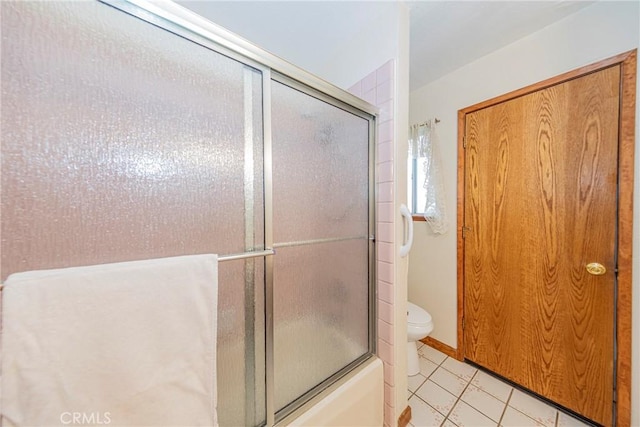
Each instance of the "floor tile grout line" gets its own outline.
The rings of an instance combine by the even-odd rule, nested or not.
[[[462,391],[461,392],[456,401],[452,406],[448,413],[445,417],[445,420],[448,420],[450,415],[458,404],[462,397],[462,396],[465,392],[469,386],[471,382],[471,380],[469,380]],[[471,378],[475,377],[475,375]],[[443,369],[447,370],[444,368],[443,368]]]
[[[467,380],[464,378],[446,368],[446,367],[442,366],[447,359],[451,357],[447,356],[437,367],[427,378],[428,379],[440,368],[455,376],[455,377],[460,379],[464,381],[470,382],[475,376],[479,369],[475,369],[475,371],[471,378],[472,379]],[[432,363],[434,363],[435,364],[436,363],[432,361]]]
[[[440,388],[444,392],[451,395],[451,396],[456,397],[453,393],[441,385],[434,381],[430,381],[437,387]],[[413,394],[415,394],[417,398],[418,398],[429,405],[429,406],[433,407],[433,406],[419,395],[417,395],[417,391]],[[434,408],[437,412],[443,415],[442,412]],[[427,382],[431,380],[428,380],[424,382],[426,383]]]
[[[456,398],[456,400],[449,410],[447,414],[442,414],[445,415],[445,420],[448,420],[451,413],[457,404],[460,399],[460,397],[464,392],[468,386],[468,382],[467,384],[458,397],[454,395]],[[442,366],[449,356],[446,356],[438,366],[439,369],[441,367],[448,372],[450,372],[443,367]],[[453,393],[451,393],[445,388],[441,386],[437,383],[433,381],[435,384],[444,389],[448,392],[453,395]],[[437,370],[436,368],[432,374],[436,372]]]
[[[443,423],[448,420],[450,421],[457,426],[457,424],[450,420],[449,420],[449,416],[453,410],[460,400],[462,395],[466,390],[471,382],[472,378],[477,374],[477,370],[472,377],[467,383],[464,388],[461,392],[459,396],[456,396],[444,387],[434,381],[432,381],[435,385],[441,388],[446,392],[456,397],[456,400],[449,410],[447,414],[443,414],[426,401],[416,394],[419,388],[414,393],[415,397],[419,399],[437,412],[445,417]],[[422,387],[444,362],[449,357],[447,356],[435,370],[431,373],[427,379],[421,386]],[[455,375],[453,375],[457,378],[462,379]],[[446,368],[442,368],[449,372]]]
[[[513,394],[514,390],[514,388],[512,387],[509,393],[509,395],[505,403],[502,414],[498,423],[498,427],[502,425],[502,422],[507,410],[509,407],[509,403]]]
[[[438,366],[441,367],[443,369],[459,378],[464,380],[467,381],[465,378],[450,370],[443,366]],[[474,378],[476,373],[478,372],[478,369],[474,367],[475,371],[471,378]],[[472,380],[467,380],[470,381]]]
[[[472,408],[476,410],[484,416],[494,422],[496,421],[481,410],[468,403],[462,399],[463,394],[464,394],[472,383],[474,379],[477,375],[480,369],[474,368],[474,372],[472,376],[468,380],[451,371],[442,365],[449,357],[447,357],[442,363],[440,367],[460,379],[467,382],[465,387],[447,415],[447,420],[454,407],[458,404],[458,402],[461,400]],[[474,385],[475,388],[503,403],[501,400],[489,393],[485,392],[479,388]],[[506,403],[505,406],[506,409]]]
[[[419,373],[415,375],[421,375],[426,378],[425,379],[423,382],[421,382],[419,386],[418,385],[414,391],[408,390],[412,395],[416,393],[418,389],[419,389],[425,384],[428,379],[428,377],[426,377],[421,373],[423,372],[419,372]]]
[[[447,415],[446,420],[453,422],[449,418],[454,409],[458,404],[460,400],[461,400],[472,408],[476,410],[483,415],[489,419],[493,422],[496,421],[490,417],[486,414],[480,409],[473,406],[467,403],[462,397],[472,383],[474,379],[480,371],[478,368],[473,375],[468,381],[452,372],[447,369],[443,366],[440,366],[448,372],[454,375],[458,378],[468,382],[467,384],[456,401]],[[502,414],[497,424],[499,426],[503,419],[504,415],[509,407],[509,403],[515,389],[512,387],[510,387],[509,395],[506,402],[504,402],[496,396],[481,389],[474,385],[477,389],[494,398],[504,404]],[[513,407],[512,408],[533,421],[537,423],[538,421],[525,414]],[[436,383],[436,385],[440,385]]]
[[[427,357],[420,356],[429,361],[435,365],[439,368],[444,362],[444,360],[439,363]]]
[[[465,393],[480,370],[476,368],[474,373],[469,380],[462,377],[443,366],[449,356],[447,356],[438,364],[433,360],[421,355],[420,356],[438,366],[429,375],[426,379],[412,394],[441,414],[441,412],[434,408],[427,402],[418,395],[416,394],[419,389],[426,384],[426,383],[440,367],[457,378],[466,382],[466,385],[448,412],[445,417],[445,421],[449,421],[453,423],[449,418],[454,409],[458,404],[460,400],[466,403],[462,398],[463,394]],[[508,398],[504,408],[498,424],[498,427],[508,407],[510,407],[530,419],[537,423],[539,422],[526,414],[515,408],[510,406],[508,402],[510,401],[515,389],[512,387]],[[480,410],[471,405],[468,405],[492,421],[495,422],[493,419]],[[451,392],[436,382],[432,381],[439,387],[451,394]],[[488,395],[495,398],[501,402],[503,401],[489,392],[484,392]],[[557,427],[558,411],[556,411],[556,425],[553,427]],[[477,387],[479,391],[484,391]]]
[[[508,396],[506,400],[504,400],[500,397],[495,394],[490,392],[486,390],[481,386],[473,383],[474,379],[482,372],[480,369],[476,369],[476,373],[469,382],[469,385],[474,387],[477,391],[490,397],[503,404],[502,414],[499,418],[498,424],[499,426],[508,405],[507,403],[510,399],[513,392],[514,388],[510,386],[508,387],[510,388]],[[466,403],[493,421],[496,421],[491,417],[489,416],[479,408],[476,407],[463,400]],[[500,383],[508,386],[508,385],[502,382]]]
[[[538,425],[540,425],[544,427],[548,427],[543,423],[538,421],[538,420],[523,412],[517,408],[509,405],[507,406],[518,412],[524,416],[532,420]],[[515,391],[515,387],[513,390]]]
[[[471,385],[480,391],[482,391],[478,388],[472,384],[473,379],[475,378],[479,371],[477,368],[476,371],[470,380],[469,379],[465,388],[464,388],[455,404],[452,407],[449,414],[447,416],[447,420],[453,410],[457,405],[461,401],[488,419],[492,422],[497,422],[485,413],[480,409],[474,406],[462,399],[462,397]],[[499,426],[499,420],[496,424],[496,426]],[[495,397],[486,392],[490,396]],[[507,405],[505,403],[505,409]],[[463,379],[460,376],[459,378]],[[502,403],[504,403],[498,399]]]
[[[451,420],[447,417],[445,417],[445,418],[440,425],[443,426],[447,421],[454,425],[454,426],[458,427],[458,424],[457,424]]]
[[[474,372],[470,379],[468,380],[444,366],[443,366],[446,361],[446,360],[450,359],[454,360],[459,363],[457,360],[450,357],[451,356],[446,356],[444,360],[438,365],[438,369],[440,367],[458,378],[459,378],[465,381],[471,382],[476,375],[479,370],[479,369],[472,366],[464,363],[465,362],[460,362],[470,367],[470,368],[474,369]],[[432,362],[435,364],[434,360]]]
[[[410,390],[410,398],[415,396],[438,413],[443,414],[417,395],[417,391],[426,384],[426,383],[440,367],[448,373],[452,374],[457,378],[466,382],[466,384],[460,395],[456,397],[455,401],[442,423],[449,422],[457,426],[449,417],[461,400],[484,416],[494,422],[492,418],[488,416],[482,411],[467,403],[462,398],[463,394],[467,391],[470,385],[474,385],[475,388],[505,404],[497,427],[501,425],[507,410],[509,407],[537,424],[546,425],[541,423],[536,419],[523,412],[515,407],[510,405],[513,395],[516,390],[516,387],[510,387],[509,395],[505,403],[501,398],[473,384],[471,384],[481,370],[471,365],[467,365],[475,369],[475,371],[469,380],[468,380],[442,365],[451,357],[443,354],[445,358],[439,363],[429,358],[425,355],[420,354],[419,356],[437,367],[430,372],[428,376],[423,375],[425,379],[412,393]],[[549,426],[554,427],[559,427],[559,418],[562,412],[555,407],[555,421]],[[436,385],[448,393],[454,395],[450,391],[434,381],[431,381]],[[424,343],[420,348],[425,347]],[[547,406],[551,406],[543,402]]]
[[[497,395],[500,393],[494,393],[487,390],[485,388],[475,384],[473,384],[475,387],[487,394],[504,403],[506,402],[504,399]],[[511,390],[509,394],[510,397],[511,392],[514,388],[514,387],[494,377],[487,374],[483,371],[480,369],[476,368],[478,373],[482,372],[485,375],[496,380],[496,381],[500,382],[501,385],[505,385],[511,389]],[[475,374],[474,377],[475,379]]]
[[[505,406],[510,407],[538,424],[542,425],[545,427],[557,427],[557,422],[560,411],[556,408],[552,408],[554,407],[532,396],[531,397],[535,400],[543,404],[556,410],[556,423],[552,426],[548,426],[529,415],[523,412],[515,407],[511,406],[507,403]],[[513,394],[518,388],[511,386],[511,390],[508,401],[510,401]],[[486,393],[501,401],[501,399],[491,393],[485,392]]]
[[[433,360],[428,358],[427,356],[423,356],[419,354],[419,357],[422,357],[427,360],[431,362],[439,367],[443,364],[446,359],[450,357],[445,354],[440,352],[441,354],[445,356],[443,360],[440,362],[439,363]],[[427,346],[428,345],[424,344],[418,349],[418,353],[420,349]],[[434,349],[431,347],[429,348],[432,348],[434,350],[439,352],[439,351]]]
[[[426,380],[428,380],[433,374],[436,370],[437,371],[439,367],[440,369],[440,365],[436,365],[437,364],[429,359],[426,360],[428,360],[436,366],[436,367],[427,377],[426,375]],[[421,384],[424,385],[424,384],[425,383]]]
[[[442,412],[441,412],[435,408],[428,402],[427,402],[417,394],[414,394],[414,396],[439,414],[443,416],[444,416],[444,418],[441,424],[448,419],[447,418]]]
[[[514,410],[516,410],[522,414],[535,421],[539,425],[546,427],[555,427],[559,416],[559,412],[558,408],[543,401],[530,394],[525,391],[519,390],[514,386],[514,391],[518,390],[519,393],[524,395],[534,401],[546,407],[550,408],[555,411],[556,415],[556,423],[550,425],[531,416],[515,407],[511,406]]]

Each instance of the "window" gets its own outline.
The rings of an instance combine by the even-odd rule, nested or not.
[[[426,191],[423,186],[426,174],[424,168],[419,166],[423,158],[415,158],[411,155],[409,155],[407,160],[408,180],[408,205],[413,215],[424,214],[426,202]]]
[[[437,133],[435,128],[436,121],[429,120],[421,124],[412,126],[410,130],[409,153],[407,161],[408,173],[408,200],[411,211],[414,215],[423,215],[433,232],[441,234],[445,233],[448,227],[444,200],[445,198],[444,187],[441,172],[441,164],[439,154]]]

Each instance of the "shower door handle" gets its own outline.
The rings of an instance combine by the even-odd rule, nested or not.
[[[408,227],[408,233],[406,242],[401,246],[399,252],[401,257],[406,257],[411,249],[413,242],[413,221],[411,213],[406,205],[402,204],[400,208],[400,212],[402,216],[406,220]]]

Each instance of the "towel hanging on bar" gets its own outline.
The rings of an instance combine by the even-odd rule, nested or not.
[[[252,251],[243,253],[233,254],[226,255],[218,257],[218,262],[232,261],[234,260],[247,259],[257,257],[269,256],[275,254],[275,249],[267,249],[262,251]],[[0,282],[0,292],[4,289],[4,284]]]
[[[65,411],[87,413],[118,425],[217,425],[216,407],[217,271],[217,255],[195,255],[71,268],[14,273],[7,279],[3,294],[2,419],[5,425],[58,425]]]

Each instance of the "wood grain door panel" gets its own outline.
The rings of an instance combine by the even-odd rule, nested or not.
[[[612,423],[613,384],[616,211],[620,66],[603,70],[476,111],[466,115],[465,192],[464,225],[470,229],[464,241],[465,357],[537,393],[602,424]],[[599,262],[607,268],[607,274],[600,276],[589,275],[584,267],[590,262]]]

